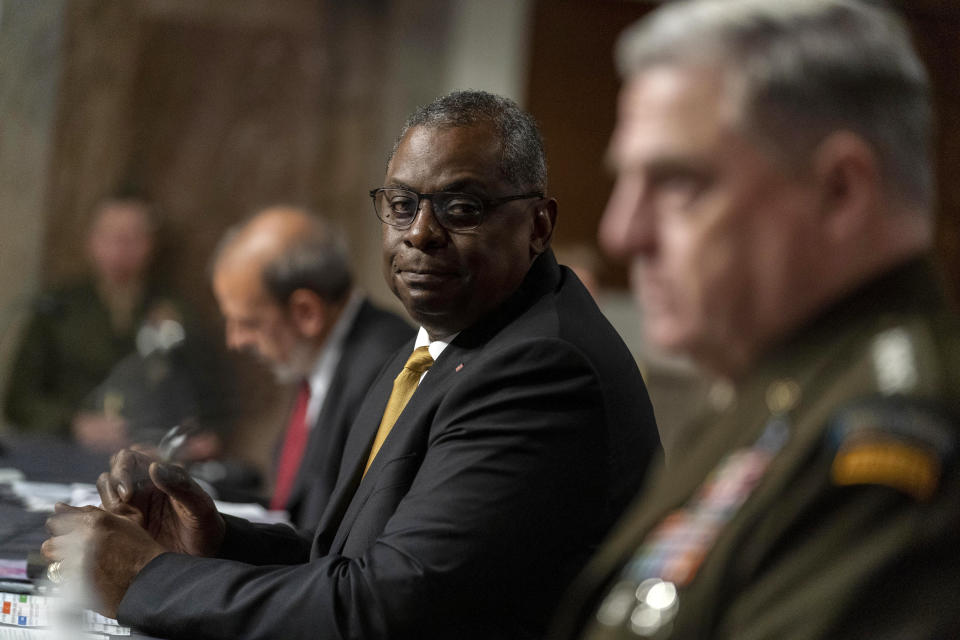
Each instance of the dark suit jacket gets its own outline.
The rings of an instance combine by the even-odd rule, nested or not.
[[[425,376],[362,482],[362,469],[396,375],[413,346],[396,355],[373,384],[348,438],[338,483],[313,540],[298,538],[290,528],[258,526],[230,517],[221,559],[203,559],[168,553],[153,560],[136,576],[120,606],[119,620],[155,635],[178,638],[391,638],[538,638],[560,594],[639,486],[648,462],[660,450],[652,410],[641,377],[629,352],[576,277],[547,253],[536,260],[520,289],[493,314],[456,337]]]
[[[387,358],[414,335],[414,329],[397,315],[374,306],[368,301],[363,301],[344,340],[342,353],[320,412],[310,433],[303,459],[289,497],[287,507],[292,521],[298,528],[311,532],[315,529],[336,483],[342,455],[350,427],[371,384]]]

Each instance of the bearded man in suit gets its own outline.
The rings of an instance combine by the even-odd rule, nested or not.
[[[370,385],[385,360],[414,334],[412,328],[401,317],[373,305],[353,284],[348,252],[330,224],[302,209],[288,206],[275,206],[260,211],[244,223],[225,232],[212,262],[213,289],[224,318],[227,344],[231,349],[250,352],[270,367],[279,383],[295,384],[298,389],[276,464],[271,509],[286,510],[295,526],[310,532],[315,528],[333,490],[349,428]]]

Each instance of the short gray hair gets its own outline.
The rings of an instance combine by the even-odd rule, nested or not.
[[[906,27],[891,10],[859,0],[695,0],[668,4],[627,30],[618,43],[617,60],[621,73],[628,77],[656,65],[700,65],[721,67],[742,96],[740,116],[742,130],[791,165],[805,165],[818,144],[832,132],[843,128],[860,136],[875,149],[885,183],[893,195],[928,208],[934,189],[931,162],[932,118],[928,77],[912,46]]]
[[[543,141],[535,119],[510,99],[482,91],[467,90],[454,92],[437,98],[430,103],[419,107],[406,120],[391,150],[387,162],[392,159],[404,137],[410,129],[419,126],[444,128],[449,127],[465,127],[485,123],[491,124],[499,136],[501,147],[500,171],[515,187],[546,191],[547,179],[547,168]]]

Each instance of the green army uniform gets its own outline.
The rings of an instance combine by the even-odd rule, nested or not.
[[[92,283],[82,283],[44,295],[39,299],[12,367],[5,397],[5,416],[13,427],[21,431],[69,436],[71,420],[89,393],[106,378],[115,364],[136,350],[135,335],[148,310],[159,298],[155,296],[145,296],[136,307],[128,330],[119,332],[112,326],[109,311],[101,300]]]
[[[960,386],[960,327],[940,292],[931,266],[921,259],[894,270],[839,303],[766,356],[732,392],[728,408],[708,418],[672,456],[672,467],[657,475],[574,586],[550,637],[595,640],[638,638],[724,639],[889,638],[956,638],[960,616],[960,474],[957,463]]]

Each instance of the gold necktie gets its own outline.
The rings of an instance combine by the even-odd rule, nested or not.
[[[426,345],[415,349],[407,361],[399,375],[395,378],[392,392],[390,396],[382,419],[375,437],[364,471],[365,475],[396,421],[416,389],[423,373],[431,367],[433,360]]]

